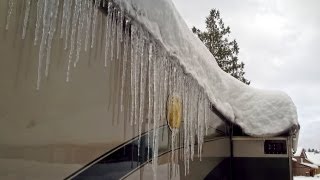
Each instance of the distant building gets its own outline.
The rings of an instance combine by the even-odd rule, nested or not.
[[[292,160],[293,175],[296,176],[312,176],[312,177],[317,174],[320,174],[320,160],[318,163],[316,156],[311,155],[308,151],[307,153],[306,150],[302,148],[298,148],[296,152],[294,154]],[[311,157],[312,160],[311,160],[307,157]]]

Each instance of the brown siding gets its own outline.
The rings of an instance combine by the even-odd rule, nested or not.
[[[292,161],[293,175],[294,176],[314,176],[316,172],[315,169],[313,169],[309,167],[302,165],[294,161]]]

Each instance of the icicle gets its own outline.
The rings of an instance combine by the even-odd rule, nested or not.
[[[120,10],[119,10],[117,18],[118,18],[117,34],[117,59],[118,61],[121,53],[120,47],[121,49],[121,44],[123,40],[122,33],[123,35],[123,12]]]
[[[71,46],[70,48],[68,60],[67,73],[66,81],[69,82],[70,80],[70,75],[71,63],[73,56],[73,55],[75,48],[75,44],[77,24],[78,22],[81,5],[81,1],[83,0],[76,0],[75,3],[75,7],[72,20],[72,24],[71,41]]]
[[[147,155],[148,153],[148,159],[150,156],[150,137],[150,125],[152,117],[153,103],[153,98],[152,93],[151,95],[153,89],[152,72],[153,65],[152,62],[153,55],[152,53],[153,49],[153,45],[151,42],[149,45],[148,62],[148,122],[147,126],[148,132],[148,150]]]
[[[36,25],[35,34],[34,45],[37,45],[38,40],[40,35],[39,34],[40,30],[41,22],[43,18],[42,17],[44,13],[43,11],[45,10],[43,10],[44,4],[44,0],[38,0],[37,5],[37,18]]]
[[[114,59],[114,51],[117,51],[116,39],[117,37],[116,30],[117,26],[116,21],[117,10],[113,7],[111,11],[112,11],[112,15],[111,32],[111,43],[110,50],[111,48],[110,56],[110,60],[113,61]]]
[[[9,0],[9,7],[7,15],[6,24],[6,28],[4,29],[8,30],[9,29],[10,21],[12,14],[15,4],[15,0]]]
[[[26,0],[26,5],[24,19],[23,26],[22,39],[25,39],[27,27],[28,22],[29,18],[30,8],[31,0]]]
[[[207,97],[205,97],[204,104],[204,114],[205,128],[205,135],[208,135],[208,121],[207,123],[208,116],[208,112],[207,108],[209,108]]]
[[[82,40],[84,36],[83,37],[84,29],[84,23],[86,19],[85,20],[86,16],[85,5],[86,4],[82,3],[86,1],[82,1],[81,6],[80,4],[79,17],[79,23],[77,33],[78,33],[77,36],[77,45],[76,54],[76,58],[74,62],[74,67],[76,67],[78,62],[79,62],[81,49],[82,45]]]
[[[194,151],[194,119],[195,121],[194,114],[194,108],[197,107],[193,105],[195,104],[193,104],[195,100],[194,88],[193,86],[191,91],[192,95],[192,100],[189,107],[190,109],[189,108],[190,114],[189,121],[190,125],[189,126],[190,130],[189,128],[190,134],[190,144],[191,146],[190,151],[191,155],[190,156],[192,161],[193,161]]]
[[[138,95],[138,88],[139,76],[138,72],[140,72],[138,65],[138,57],[137,59],[138,53],[138,47],[136,46],[140,45],[138,43],[138,30],[136,26],[133,26],[132,29],[132,34],[133,38],[131,40],[133,41],[131,42],[132,54],[133,70],[134,82],[133,80],[134,86],[133,85],[134,89],[134,124],[136,124],[138,119],[138,107],[137,105],[139,96]]]
[[[139,42],[140,46],[139,44],[140,50],[139,49],[140,63],[140,94],[139,111],[139,136],[138,141],[140,146],[140,142],[142,130],[142,126],[144,119],[144,113],[145,95],[144,93],[145,89],[145,78],[146,74],[144,66],[145,66],[144,63],[145,59],[143,59],[144,55],[144,36],[142,35]],[[139,147],[138,150],[139,152]]]
[[[56,29],[56,25],[58,13],[59,7],[59,1],[55,1],[57,2],[53,2],[50,14],[50,24],[49,28],[50,28],[48,36],[47,51],[46,59],[46,63],[45,76],[48,77],[50,61],[51,56],[52,42]]]
[[[110,43],[112,46],[112,41],[110,35],[112,19],[112,15],[111,10],[112,3],[110,1],[108,4],[108,13],[106,23],[105,40],[105,59],[104,66],[107,67],[108,52],[110,48]]]
[[[202,158],[201,155],[202,153],[202,148],[204,133],[203,134],[204,128],[204,111],[203,107],[204,101],[204,96],[202,90],[199,95],[198,108],[198,139],[198,158],[199,156],[201,162]]]
[[[68,4],[72,1],[70,0],[63,0],[63,12],[61,24],[60,37],[62,40],[65,31],[67,18],[67,13],[69,13],[69,11],[67,11],[68,7]]]
[[[96,35],[97,22],[98,16],[98,7],[100,4],[101,0],[96,0],[94,6],[93,18],[92,33],[91,48],[93,48],[95,43]]]
[[[191,90],[190,87],[190,83],[188,78],[186,78],[185,81],[185,83],[187,87],[185,88],[184,105],[183,111],[185,123],[184,121],[184,160],[185,172],[185,176],[189,173],[189,169],[190,151],[190,117],[191,112],[190,110],[192,94],[190,94]]]
[[[201,140],[200,139],[201,137],[200,132],[201,134],[200,130],[201,132],[200,127],[201,129],[200,125],[201,117],[200,118],[201,104],[200,105],[201,97],[201,93],[198,97],[197,104],[197,130],[196,128],[197,132],[197,144],[198,142],[197,149],[198,157],[200,157],[200,145],[201,141],[200,143]]]
[[[88,45],[90,37],[91,24],[92,20],[93,6],[93,2],[92,4],[91,0],[87,0],[87,5],[88,10],[86,22],[86,30],[85,45],[85,51],[89,50],[88,49]]]
[[[130,40],[131,38],[131,56],[130,54],[131,60],[131,80],[131,111],[130,122],[132,126],[135,119],[135,111],[136,107],[135,98],[135,85],[136,87],[135,80],[135,66],[136,68],[135,63],[136,59],[135,58],[135,53],[136,49],[135,44],[136,32],[137,30],[135,25],[131,24],[131,35]]]
[[[121,112],[122,112],[124,108],[123,105],[124,104],[123,99],[124,86],[126,77],[127,57],[128,59],[128,50],[129,38],[128,36],[129,34],[127,26],[128,28],[128,21],[126,21],[124,36],[123,57],[122,71],[121,82],[121,89],[120,100],[121,106],[120,108]]]
[[[185,103],[184,114],[185,118],[184,127],[184,159],[185,173],[185,177],[187,174],[187,163],[189,160],[189,117],[188,119],[189,113],[188,114],[189,104],[189,98],[188,89],[189,87],[186,88]]]
[[[76,6],[75,4],[75,0],[66,0],[64,1],[68,1],[68,2],[64,8],[63,12],[66,13],[65,16],[65,20],[64,19],[63,23],[65,22],[65,29],[62,29],[62,32],[65,31],[65,36],[64,40],[65,38],[64,49],[66,50],[68,46],[69,33],[71,25],[70,21],[73,21],[71,20],[72,16],[72,6]]]
[[[165,60],[162,53],[161,53],[159,57],[160,58],[159,67],[158,65],[159,71],[159,96],[159,105],[160,105],[159,109],[160,113],[159,111],[161,117],[160,120],[163,121],[166,119],[167,113],[166,115],[164,108],[165,110],[165,103],[167,99],[164,92],[165,81],[165,77],[164,60]]]
[[[158,71],[157,64],[155,61],[153,64],[153,91],[154,99],[153,104],[154,102],[153,109],[154,107],[153,112],[153,159],[152,168],[153,166],[154,179],[157,179],[157,175],[158,159],[158,153],[159,139],[158,135],[159,131],[159,119],[158,104],[159,106],[158,99],[160,98],[154,96],[157,95],[158,95],[158,86],[157,88],[158,82]],[[157,60],[155,57],[154,60]],[[156,56],[157,58],[157,55]]]
[[[41,73],[43,60],[45,56],[45,48],[47,44],[48,34],[50,27],[50,10],[51,6],[50,2],[53,2],[49,0],[44,0],[44,5],[43,19],[43,23],[42,36],[40,46],[38,64],[37,84],[37,85],[36,89],[38,90],[40,89]]]
[[[172,130],[171,128],[171,163],[172,167],[171,170],[174,171],[175,167],[174,157],[175,153],[175,150],[176,146],[175,148],[176,141],[176,137],[178,133],[178,129],[173,128]]]

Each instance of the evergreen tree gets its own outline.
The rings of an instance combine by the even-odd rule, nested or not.
[[[220,16],[220,10],[212,9],[209,16],[207,17],[205,22],[206,24],[206,31],[201,32],[200,30],[194,27],[192,29],[193,33],[197,34],[199,38],[206,46],[215,58],[220,68],[226,72],[230,74],[237,79],[249,85],[250,83],[244,76],[245,72],[244,71],[244,63],[239,61],[238,57],[239,49],[238,43],[234,40],[231,41],[228,39],[231,32],[229,26],[225,26],[224,22]]]

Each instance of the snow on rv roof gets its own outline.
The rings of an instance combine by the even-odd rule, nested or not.
[[[296,107],[289,96],[283,92],[275,91],[269,91],[252,88],[235,79],[221,70],[218,66],[213,56],[205,46],[190,30],[170,0],[116,0],[114,1],[127,11],[135,19],[151,33],[165,48],[170,56],[177,59],[180,64],[184,69],[185,73],[193,77],[204,90],[212,104],[229,120],[240,126],[247,135],[258,136],[272,136],[280,134],[298,126]]]

